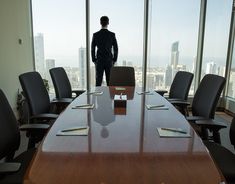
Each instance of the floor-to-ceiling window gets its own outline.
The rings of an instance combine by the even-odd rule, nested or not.
[[[205,74],[215,74],[223,76],[225,76],[225,67],[226,63],[227,53],[229,34],[230,22],[231,18],[232,4],[232,0],[207,0],[206,16],[205,25],[204,45],[203,56],[201,75],[202,78]]]
[[[85,0],[58,0],[32,0],[33,27],[34,37],[34,43],[35,65],[37,71],[40,72],[41,76],[49,82],[50,91],[53,92],[53,86],[50,78],[49,71],[50,68],[61,66],[64,67],[68,75],[70,81],[73,88],[86,89],[86,59],[85,52],[86,54],[85,35]]]
[[[144,1],[142,0],[98,0],[90,0],[90,30],[91,34],[90,37],[92,40],[92,34],[95,32],[100,30],[100,17],[104,15],[109,16],[109,24],[108,29],[116,34],[116,38],[118,43],[119,51],[117,65],[120,66],[132,66],[135,68],[136,86],[142,86],[142,76],[143,42],[143,34],[144,12]],[[91,75],[91,85],[94,86],[94,76]],[[94,70],[94,64],[91,64],[91,74]],[[105,80],[104,83],[106,85]]]
[[[117,65],[122,66],[132,66],[135,68],[136,82],[136,86],[142,86],[144,81],[142,81],[143,47],[144,39],[148,39],[148,43],[147,72],[146,76],[147,88],[154,89],[169,89],[170,86],[176,72],[182,70],[195,73],[196,67],[196,59],[198,39],[200,6],[201,0],[180,0],[176,1],[168,0],[149,0],[148,34],[148,38],[143,36],[144,24],[144,0],[98,0],[90,0],[89,22],[90,32],[89,38],[91,42],[92,34],[100,29],[100,16],[107,15],[110,19],[110,23],[108,29],[116,33],[119,49],[119,53]],[[86,11],[85,0],[71,0],[67,1],[63,0],[58,1],[54,0],[32,0],[34,44],[36,70],[40,72],[43,78],[48,79],[51,91],[53,92],[53,86],[50,80],[49,69],[56,66],[63,66],[66,70],[73,88],[86,88],[86,75],[87,67],[86,54],[87,50],[86,45]],[[224,75],[227,51],[230,21],[232,4],[232,0],[207,0],[203,57],[202,68],[197,68],[197,72],[201,70],[201,77],[208,73],[212,73]],[[95,86],[95,69],[94,64],[90,61],[90,85]],[[229,96],[233,96],[231,90],[231,84],[228,92]],[[193,95],[193,83],[190,92]],[[103,85],[107,85],[104,77]]]
[[[177,71],[184,71],[195,72],[195,65],[197,50],[198,32],[199,22],[200,4],[201,0],[179,0],[175,1],[171,0],[150,0],[149,17],[149,44],[148,59],[147,82],[147,87],[153,89],[164,89],[168,90]],[[193,84],[190,91],[193,94]]]

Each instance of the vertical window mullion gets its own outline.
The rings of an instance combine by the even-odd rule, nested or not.
[[[205,24],[206,16],[206,12],[207,0],[201,0],[200,14],[199,23],[198,41],[197,53],[196,66],[195,75],[194,92],[195,92],[200,82],[200,79],[202,67],[203,50],[204,42]]]

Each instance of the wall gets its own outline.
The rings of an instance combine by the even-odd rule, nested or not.
[[[0,0],[0,87],[6,95],[14,111],[16,110],[16,102],[17,92],[20,87],[18,76],[22,73],[28,71],[32,71],[34,67],[33,62],[32,42],[30,10],[30,0]],[[21,39],[23,43],[19,44],[19,39]]]

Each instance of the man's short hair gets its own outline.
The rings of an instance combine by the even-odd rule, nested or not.
[[[107,26],[109,23],[109,18],[106,16],[102,16],[100,19],[100,23],[102,26],[103,27]]]

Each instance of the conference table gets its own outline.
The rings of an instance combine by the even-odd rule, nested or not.
[[[31,162],[24,177],[24,184],[114,184],[190,184],[216,184],[223,183],[224,178],[211,157],[199,136],[194,131],[183,115],[163,97],[154,92],[139,94],[144,89],[136,87],[97,87],[92,90],[104,93],[98,95],[85,92],[74,100],[60,115],[48,132],[38,149]],[[160,137],[157,128],[160,127],[179,128],[188,132],[189,137]],[[57,136],[58,132],[64,129],[77,126],[89,126],[89,131],[87,136]],[[114,95],[127,95],[126,107],[114,107]],[[94,104],[94,109],[74,109],[73,107],[80,104]],[[145,105],[163,105],[169,109],[155,110],[148,110]]]

